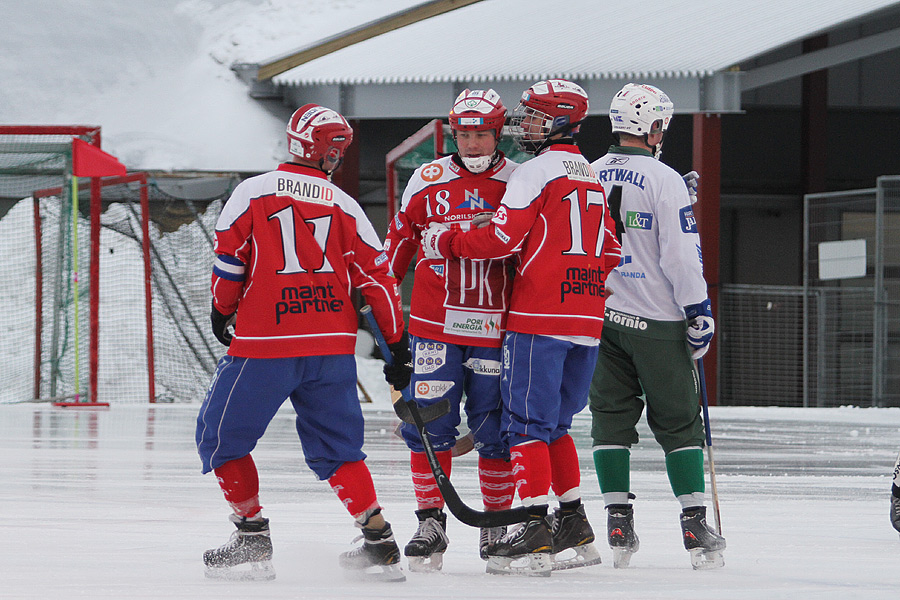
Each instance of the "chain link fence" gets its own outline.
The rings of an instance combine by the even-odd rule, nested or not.
[[[873,189],[807,195],[804,200],[804,285],[795,287],[728,285],[721,287],[719,313],[720,403],[724,405],[838,406],[900,406],[900,176],[879,177]]]

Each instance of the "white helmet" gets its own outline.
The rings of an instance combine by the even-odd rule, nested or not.
[[[610,106],[610,117],[613,133],[622,132],[642,137],[648,134],[666,132],[674,112],[674,105],[666,94],[653,85],[628,83],[614,97]]]

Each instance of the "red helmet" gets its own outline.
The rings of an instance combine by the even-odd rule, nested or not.
[[[466,89],[457,97],[449,114],[449,120],[451,131],[477,131],[494,130],[499,141],[507,112],[499,96],[493,89],[483,90],[472,90]]]
[[[294,112],[287,126],[288,149],[293,157],[318,162],[321,168],[325,160],[339,164],[353,137],[353,131],[346,119],[334,110],[314,104],[306,104]]]
[[[551,136],[560,133],[565,134],[574,133],[578,125],[587,115],[589,103],[587,94],[581,87],[570,81],[559,79],[552,79],[535,83],[524,92],[511,120],[510,129],[513,137],[524,150],[534,152]],[[530,125],[523,129],[523,123],[528,118]]]

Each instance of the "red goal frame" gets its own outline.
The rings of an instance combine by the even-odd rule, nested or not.
[[[135,173],[120,177],[90,177],[90,187],[89,315],[89,393],[87,402],[79,402],[77,397],[74,402],[65,402],[72,397],[50,398],[58,406],[91,407],[109,406],[108,402],[98,402],[99,326],[99,286],[100,223],[102,188],[109,185],[141,182],[140,194],[144,264],[148,371],[149,379],[149,402],[155,402],[155,376],[154,372],[149,233],[149,208],[146,173]],[[40,379],[42,311],[41,232],[39,204],[40,198],[62,194],[61,187],[33,191],[37,263],[36,301],[34,385],[34,401],[41,400]],[[101,145],[101,130],[100,126],[70,125],[0,125],[0,135],[63,136],[81,139],[99,149]]]

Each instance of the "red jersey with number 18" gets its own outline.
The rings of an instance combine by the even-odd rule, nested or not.
[[[327,179],[323,171],[287,162],[274,171],[245,180],[237,186],[217,221],[215,236],[216,261],[212,278],[213,302],[224,315],[238,310],[234,337],[227,353],[234,356],[268,358],[345,354],[353,354],[359,319],[350,295],[353,288],[359,289],[371,308],[389,344],[398,341],[404,329],[396,281],[388,273],[388,262],[378,236],[359,204]]]
[[[419,337],[462,345],[486,347],[500,347],[504,332],[511,285],[511,272],[505,260],[428,260],[420,255],[414,274],[415,280],[412,293],[409,332]],[[443,223],[455,229],[468,230],[475,215],[496,210],[506,188],[506,183],[517,164],[502,157],[494,166],[479,174],[469,172],[454,161],[451,155],[420,166],[415,172],[405,190],[399,211],[390,224],[385,245],[392,271],[401,282],[413,257],[420,247],[421,233],[433,223]]]

